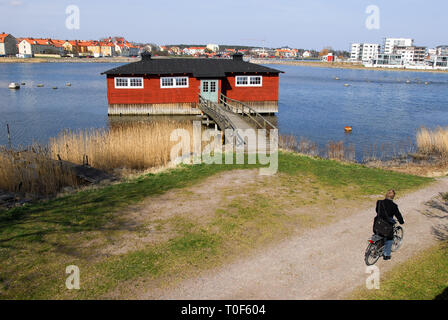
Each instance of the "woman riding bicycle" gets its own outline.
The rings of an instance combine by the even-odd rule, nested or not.
[[[393,243],[393,225],[397,222],[394,220],[394,216],[396,217],[400,224],[404,224],[403,218],[398,208],[397,204],[394,203],[393,200],[395,196],[395,190],[391,189],[387,191],[386,196],[384,200],[378,200],[376,206],[376,210],[377,216],[375,217],[374,224],[373,233],[377,234],[386,238],[383,257],[384,260],[388,260],[391,259],[391,251]],[[377,230],[375,226],[378,219],[381,219],[391,225],[390,230],[387,234],[382,234]]]

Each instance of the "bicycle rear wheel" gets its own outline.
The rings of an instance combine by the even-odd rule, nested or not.
[[[367,248],[365,254],[365,262],[367,266],[369,266],[375,264],[378,260],[380,256],[379,251],[376,244],[372,243],[370,243]]]
[[[393,241],[392,250],[394,252],[398,250],[401,246],[403,240],[404,232],[402,227],[400,226],[399,226],[394,229],[394,237]]]

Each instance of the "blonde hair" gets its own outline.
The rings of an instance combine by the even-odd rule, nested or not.
[[[394,189],[389,189],[387,192],[385,197],[388,199],[391,199],[392,198],[392,194],[391,196],[392,192],[394,197],[395,195],[396,194]]]

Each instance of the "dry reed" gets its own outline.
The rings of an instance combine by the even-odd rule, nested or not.
[[[38,196],[56,194],[63,188],[67,186],[77,186],[77,178],[70,168],[59,162],[50,159],[48,149],[35,145],[21,151],[16,151],[8,149],[4,147],[0,147],[0,189],[5,191],[25,194],[30,193],[33,197]]]
[[[287,150],[294,151],[303,154],[313,156],[318,156],[319,152],[317,144],[306,138],[301,137],[299,141],[297,139],[294,135],[280,135],[278,143],[280,148]]]
[[[170,134],[176,129],[186,129],[192,138],[192,127],[191,122],[167,121],[163,122],[134,122],[130,125],[115,125],[108,130],[88,130],[76,132],[66,131],[61,133],[55,138],[50,139],[49,147],[50,147],[52,158],[57,159],[58,155],[64,160],[77,164],[83,164],[86,155],[88,157],[89,165],[98,169],[109,171],[120,168],[142,170],[154,167],[163,166],[167,165],[170,160],[170,153],[172,146],[179,142],[170,142]]]
[[[110,171],[123,168],[127,169],[144,170],[155,167],[166,166],[170,161],[170,152],[173,145],[179,141],[170,142],[170,135],[176,129],[186,129],[192,138],[192,124],[188,121],[164,121],[150,122],[136,121],[138,122],[115,124],[108,130],[102,129],[75,132],[67,131],[61,133],[55,138],[50,139],[48,147],[34,145],[21,151],[12,150],[5,147],[0,147],[0,190],[17,193],[39,195],[52,195],[57,193],[67,186],[78,187],[78,180],[72,169],[64,161],[80,165],[85,163],[86,155],[90,166],[95,168]]]
[[[448,127],[442,128],[440,126],[432,130],[422,127],[418,130],[416,138],[417,146],[419,152],[426,154],[432,154],[439,155],[445,158],[448,156]]]

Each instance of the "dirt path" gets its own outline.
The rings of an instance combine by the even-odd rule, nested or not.
[[[351,216],[336,223],[312,230],[271,247],[258,250],[250,257],[225,266],[218,270],[212,270],[201,277],[185,281],[175,288],[163,291],[142,294],[139,298],[144,299],[343,299],[356,287],[364,284],[367,277],[364,261],[364,253],[371,231],[374,208]],[[396,200],[405,219],[405,238],[401,249],[392,255],[392,260],[388,261],[379,260],[377,265],[382,273],[413,256],[417,252],[433,245],[436,241],[432,233],[432,227],[440,223],[440,219],[427,217],[421,212],[430,212],[440,215],[447,215],[446,207],[436,199],[440,192],[448,192],[448,178],[444,178],[425,188]],[[427,204],[432,200],[432,205]]]

